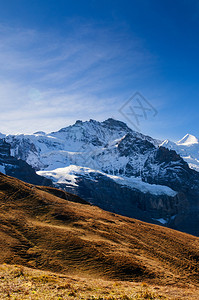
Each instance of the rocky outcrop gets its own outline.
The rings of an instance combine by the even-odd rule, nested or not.
[[[149,183],[166,185],[177,191],[192,194],[199,193],[199,173],[194,170],[190,169],[187,163],[174,151],[163,147],[159,147],[159,148],[152,152],[150,154],[144,164],[142,172],[142,180]]]
[[[0,139],[0,161],[1,171],[7,175],[15,177],[26,182],[31,183],[37,185],[43,185],[52,186],[52,181],[44,177],[37,175],[34,169],[28,164],[24,161],[20,159],[18,159],[10,155],[10,150],[11,146],[3,139]]]
[[[180,214],[182,211],[187,209],[188,203],[186,196],[182,193],[178,193],[173,197],[165,194],[161,195],[157,195],[141,192],[140,190],[119,184],[107,176],[97,173],[90,173],[89,176],[79,175],[76,181],[76,187],[65,183],[61,184],[59,183],[55,184],[60,188],[80,196],[89,202],[102,208],[109,211],[127,216],[137,218],[144,221],[160,224],[158,220],[163,219],[167,225],[168,224],[172,225],[176,215]]]

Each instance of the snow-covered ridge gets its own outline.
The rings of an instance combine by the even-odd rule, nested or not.
[[[170,154],[159,149],[160,142],[148,136],[146,136],[129,128],[125,123],[113,119],[109,119],[103,122],[99,122],[94,120],[83,122],[79,120],[73,125],[63,128],[56,132],[46,133],[39,131],[31,135],[26,135],[22,134],[16,135],[8,135],[4,138],[11,146],[11,152],[12,156],[24,160],[38,171],[52,172],[56,169],[55,176],[59,181],[66,176],[62,173],[68,170],[64,168],[72,166],[83,167],[85,173],[87,168],[104,173],[115,181],[122,185],[131,186],[132,183],[134,188],[140,189],[143,192],[157,193],[157,186],[153,187],[153,183],[160,184],[164,186],[159,194],[172,192],[164,187],[167,185],[175,190],[175,180],[182,182],[182,175],[183,164],[180,157]],[[169,141],[165,141],[162,145],[171,149],[177,145]],[[190,143],[195,141],[190,135],[184,142]],[[60,169],[61,174],[57,174],[57,169]],[[77,184],[75,180],[72,180],[73,184]],[[195,142],[192,146],[198,146]],[[184,153],[183,158],[188,156]]]
[[[176,143],[178,145],[190,146],[195,144],[199,144],[199,143],[198,139],[194,136],[190,134],[186,134],[181,140]]]
[[[197,171],[199,171],[199,139],[196,137],[190,134],[186,134],[182,139],[176,142],[171,142],[173,141],[166,140],[161,143],[161,146],[163,146],[169,149],[174,150],[188,163],[190,168],[194,169]]]
[[[16,157],[24,160],[37,170],[50,170],[75,164],[81,166],[90,167],[110,173],[116,174],[123,169],[129,159],[120,156],[117,147],[128,134],[135,139],[145,140],[149,142],[157,145],[158,141],[134,131],[129,128],[125,123],[113,119],[109,119],[103,122],[99,122],[92,120],[84,122],[78,121],[73,125],[63,128],[58,131],[47,134],[43,132],[37,132],[31,135],[26,135],[22,134],[18,135],[6,135],[6,141],[11,144],[11,154]],[[145,158],[141,154],[139,161],[143,163]],[[135,160],[135,166],[137,163]]]
[[[161,195],[167,195],[173,197],[177,195],[177,192],[166,186],[145,183],[140,178],[130,177],[131,178],[111,175],[85,167],[79,167],[75,165],[71,165],[69,166],[64,168],[60,168],[50,171],[38,171],[37,174],[46,177],[50,179],[55,183],[62,184],[67,184],[73,186],[79,186],[76,182],[80,175],[83,176],[88,176],[92,179],[92,174],[100,174],[108,177],[121,185],[126,186],[127,186],[133,189],[138,190],[144,193],[149,193],[151,194],[160,196]]]

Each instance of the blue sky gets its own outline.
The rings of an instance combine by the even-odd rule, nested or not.
[[[63,0],[10,0],[0,1],[0,132],[7,133],[14,133],[21,132],[30,133],[40,130],[48,132],[56,130],[73,123],[78,119],[84,120],[95,119],[101,121],[111,117],[122,120],[134,129],[135,122],[127,104],[124,115],[119,111],[137,91],[158,111],[155,115],[151,112],[147,113],[147,118],[140,114],[138,129],[143,133],[162,139],[169,138],[177,141],[188,132],[199,137],[199,120],[198,116],[199,102],[199,2],[195,0],[161,0],[135,0],[129,1],[123,0],[83,0],[70,1]],[[137,103],[131,102],[131,107]]]

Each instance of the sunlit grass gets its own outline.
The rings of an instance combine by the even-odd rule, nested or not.
[[[36,270],[16,265],[12,266],[4,264],[0,266],[0,299],[24,300],[28,299],[43,300],[68,300],[72,299],[97,300],[169,300],[173,299],[178,300],[186,299],[195,300],[199,298],[199,290],[184,289],[186,290],[172,288],[153,286],[146,283],[138,283],[123,281],[125,282],[117,281],[108,281],[100,279],[84,278],[77,276],[69,276]]]

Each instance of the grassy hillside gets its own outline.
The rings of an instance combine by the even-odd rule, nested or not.
[[[95,279],[144,282],[150,284],[184,286],[199,286],[199,238],[159,226],[146,223],[104,211],[97,207],[86,204],[78,197],[65,193],[64,195],[55,189],[50,191],[24,183],[16,179],[0,174],[0,263],[15,264],[33,268],[75,276],[88,277]]]
[[[100,279],[94,279],[91,277],[84,278],[76,275],[67,275],[48,272],[15,265],[8,265],[4,264],[0,266],[0,299],[27,300],[72,300],[76,299],[93,300],[169,300],[199,300],[199,289],[192,285],[177,287],[173,286],[169,286],[150,285],[144,282],[139,283],[126,281],[108,281]]]

